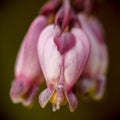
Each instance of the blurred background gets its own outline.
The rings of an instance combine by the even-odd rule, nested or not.
[[[79,101],[79,106],[75,112],[71,114],[66,106],[61,108],[61,110],[54,113],[52,112],[50,103],[45,109],[41,108],[36,100],[35,104],[32,109],[29,109],[24,107],[20,104],[15,105],[11,101],[9,97],[9,92],[12,80],[13,80],[14,76],[13,72],[14,68],[15,59],[21,42],[27,30],[29,25],[34,18],[37,14],[40,8],[45,1],[46,0],[0,0],[0,120],[42,120],[40,119],[49,120],[47,119],[56,120],[74,120],[78,119],[81,120],[120,120],[120,0],[103,0],[101,8],[98,14],[97,15],[103,24],[106,31],[106,40],[108,45],[110,61],[110,62],[107,85],[105,96],[102,101],[98,102],[94,102],[94,101],[87,102],[80,100]]]

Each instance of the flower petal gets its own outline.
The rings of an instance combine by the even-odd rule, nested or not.
[[[77,107],[78,106],[78,102],[76,96],[71,92],[67,92],[69,93],[66,93],[67,100],[69,104],[69,108],[71,112],[75,112],[74,111]]]
[[[55,90],[54,88],[50,89],[51,88],[48,88],[46,89],[40,94],[39,98],[39,102],[42,108],[44,108],[47,104],[51,98]]]
[[[42,73],[39,62],[37,52],[37,46],[38,38],[41,32],[46,25],[46,18],[42,16],[38,16],[32,23],[24,39],[18,54],[15,66],[15,79],[12,85],[10,92],[10,96],[13,102],[21,102],[26,105],[32,104],[31,103],[33,99],[33,95],[34,96],[38,88],[38,87],[41,83],[43,78]]]

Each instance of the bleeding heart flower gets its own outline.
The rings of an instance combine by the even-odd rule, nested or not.
[[[42,82],[44,76],[47,88],[40,93],[39,97],[39,101],[40,105],[44,108],[50,100],[53,106],[53,111],[60,109],[60,106],[63,105],[68,104],[71,112],[75,110],[78,104],[76,96],[76,88],[78,88],[77,83],[80,83],[80,89],[82,94],[89,93],[93,99],[100,99],[104,93],[104,89],[106,80],[106,72],[108,61],[107,48],[104,40],[103,31],[101,25],[98,20],[94,17],[90,17],[93,10],[94,1],[88,0],[72,0],[74,1],[66,0],[49,0],[42,8],[40,12],[41,16],[39,16],[34,20],[29,29],[24,39],[19,52],[15,66],[15,79],[13,82],[10,92],[10,96],[13,102],[17,103],[20,102],[24,105],[29,106],[32,102],[34,97]],[[78,16],[78,12],[81,12]]]
[[[108,63],[108,56],[107,47],[105,43],[104,38],[103,29],[101,23],[97,20],[98,19],[92,16],[89,16],[83,13],[78,15],[81,26],[83,30],[87,35],[89,39],[91,45],[91,49],[90,56],[89,56],[87,64],[83,73],[83,78],[79,81],[81,81],[80,83],[81,93],[85,94],[89,93],[92,98],[95,99],[100,100],[98,99],[102,98],[104,92],[106,80],[106,76]]]
[[[12,86],[10,92],[10,96],[13,102],[16,103],[21,102],[26,106],[30,105],[32,102],[37,90],[38,90],[40,83],[41,85],[42,79],[42,73],[39,62],[37,52],[37,45],[39,36],[41,32],[46,25],[46,18],[42,16],[39,16],[35,18],[35,19],[32,23],[26,35],[20,48],[20,50],[18,54],[16,63],[15,68],[15,79],[12,84]]]
[[[38,46],[38,53],[41,66],[46,81],[47,87],[40,95],[39,98],[39,102],[42,107],[45,107],[46,105],[49,101],[53,104],[53,111],[54,111],[60,108],[60,104],[61,105],[67,104],[65,103],[68,102],[70,111],[74,111],[78,104],[77,99],[72,90],[84,68],[84,67],[89,55],[90,49],[89,41],[83,31],[79,28],[72,28],[70,32],[66,31],[65,31],[60,35],[61,32],[59,26],[49,25],[42,32],[39,39]]]

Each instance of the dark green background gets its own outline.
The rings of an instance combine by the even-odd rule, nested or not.
[[[114,0],[110,2],[110,0],[104,2],[100,12],[97,15],[101,20],[106,30],[106,37],[109,50],[110,62],[108,77],[108,79],[106,91],[104,99],[100,102],[92,102],[94,101],[87,102],[80,100],[79,101],[79,106],[75,112],[71,114],[66,106],[61,108],[61,110],[54,113],[51,111],[51,107],[50,104],[44,109],[41,108],[36,100],[35,104],[32,109],[28,109],[19,104],[16,105],[12,103],[9,97],[9,90],[14,76],[13,72],[15,59],[21,42],[26,32],[29,25],[34,18],[37,14],[40,8],[45,1],[37,0],[3,0],[1,1],[0,2],[0,120],[42,120],[40,119],[49,120],[61,120],[59,119],[66,120],[73,120],[77,119],[82,120],[120,120],[120,8],[120,4],[119,0]]]

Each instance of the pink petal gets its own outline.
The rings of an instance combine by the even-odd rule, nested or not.
[[[50,89],[51,88],[48,88],[46,89],[40,94],[39,99],[39,103],[43,109],[45,107],[51,98],[55,90],[54,88]]]
[[[65,60],[64,62],[65,68],[64,67],[65,71],[64,69],[65,83],[66,89],[71,89],[77,81],[79,77],[84,69],[85,66],[88,59],[88,58],[90,51],[90,45],[88,40],[86,36],[82,30],[78,28],[73,28],[72,31],[71,31],[74,36],[76,40],[76,43],[73,49],[72,49],[68,52],[67,53],[65,56]]]
[[[65,32],[59,37],[60,36],[56,36],[54,40],[57,46],[58,51],[62,54],[63,54],[73,48],[71,47],[74,47],[75,43],[75,39],[73,35],[67,32]]]
[[[78,101],[76,97],[72,92],[67,92],[69,93],[66,93],[67,100],[69,104],[69,108],[71,112],[75,112],[73,111],[77,108],[78,104]]]
[[[16,63],[15,68],[15,79],[13,83],[10,91],[10,95],[13,102],[21,102],[26,105],[31,104],[32,101],[36,92],[38,89],[38,87],[41,83],[43,78],[42,73],[39,62],[37,52],[37,46],[38,38],[41,32],[45,26],[46,24],[46,18],[42,16],[38,16],[32,23],[24,39],[18,54]]]
[[[80,82],[80,87],[83,88],[82,92],[86,92],[85,91],[89,94],[92,88],[92,92],[91,97],[94,99],[101,99],[104,93],[105,86],[106,80],[105,78],[107,70],[108,64],[108,55],[107,46],[106,46],[103,34],[103,29],[100,23],[97,19],[98,18],[92,17],[88,17],[87,15],[83,14],[79,14],[78,16],[81,23],[82,28],[83,30],[87,35],[89,39],[91,46],[91,50],[89,58],[84,71],[83,74],[83,78],[81,78],[82,80]]]

